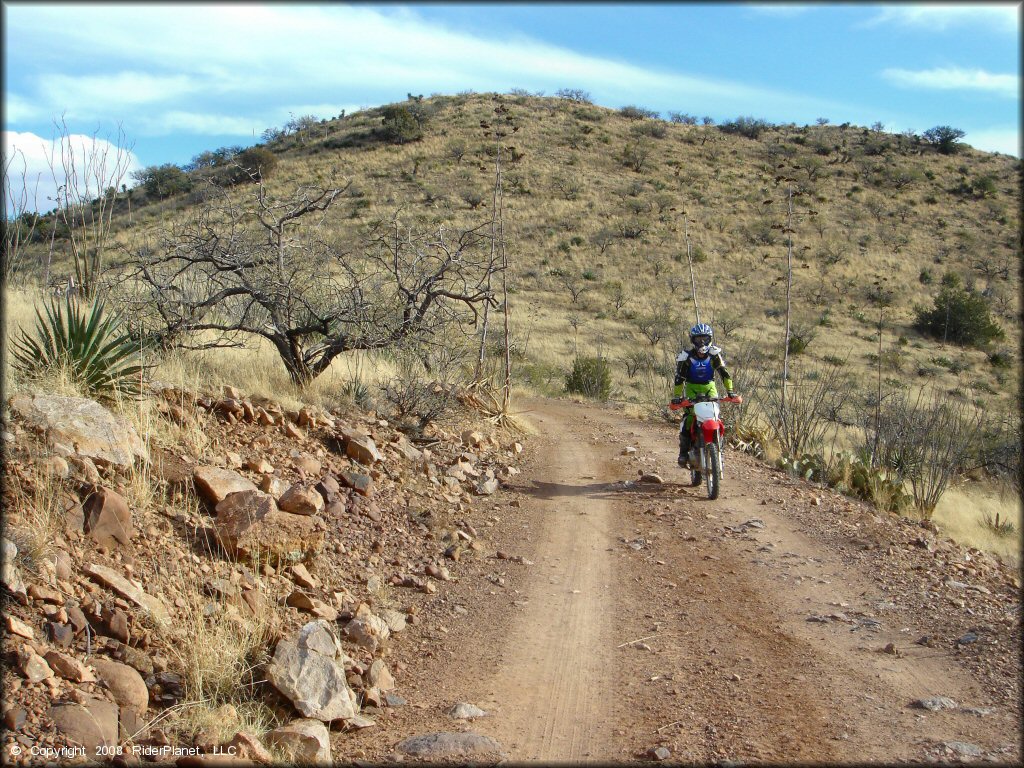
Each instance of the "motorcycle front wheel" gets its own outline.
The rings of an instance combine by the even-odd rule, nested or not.
[[[705,446],[706,467],[707,471],[705,476],[707,487],[708,498],[714,500],[718,498],[720,491],[721,477],[722,473],[721,458],[720,452],[718,446],[714,443],[710,443]]]

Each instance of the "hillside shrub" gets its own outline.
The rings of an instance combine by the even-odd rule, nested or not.
[[[737,134],[752,139],[758,139],[762,132],[772,127],[771,123],[762,119],[745,116],[740,116],[734,120],[721,123],[718,127],[723,133],[732,134]]]
[[[400,105],[389,105],[382,108],[382,117],[383,135],[387,140],[397,144],[402,144],[422,139],[423,131],[422,126],[408,107]]]
[[[633,105],[628,105],[623,107],[619,111],[620,115],[628,119],[633,120],[657,119],[660,114],[656,111]]]
[[[189,192],[192,187],[192,180],[184,170],[176,165],[168,163],[160,166],[150,166],[140,171],[134,172],[132,176],[146,192],[147,197],[153,200],[161,200],[174,195]]]
[[[1001,327],[992,319],[989,305],[984,296],[974,290],[961,287],[958,281],[945,281],[931,308],[917,307],[914,328],[923,334],[962,346],[984,347],[996,340],[1002,339],[1005,334]]]
[[[600,357],[583,357],[577,356],[574,361],[572,371],[566,375],[565,385],[567,392],[581,394],[587,397],[603,401],[609,398],[611,391],[611,366],[608,360]]]
[[[947,126],[936,126],[924,132],[922,135],[923,140],[929,145],[934,147],[942,154],[950,155],[958,153],[963,146],[958,140],[966,135],[965,131]]]

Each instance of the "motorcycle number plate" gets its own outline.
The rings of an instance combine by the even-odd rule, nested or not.
[[[699,402],[694,404],[694,412],[698,422],[702,422],[709,419],[718,419],[719,407],[717,403],[709,402]]]

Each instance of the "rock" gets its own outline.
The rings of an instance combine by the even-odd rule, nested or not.
[[[664,480],[661,476],[655,473],[642,473],[639,478],[638,482],[642,483],[657,484],[663,484]]]
[[[381,659],[375,659],[367,672],[366,677],[368,687],[376,688],[382,692],[393,690],[395,687],[395,682],[385,662]]]
[[[502,752],[500,744],[492,738],[471,732],[439,732],[415,736],[404,739],[396,747],[397,752],[414,757],[428,759],[438,759],[454,758],[475,755],[500,755]]]
[[[297,633],[283,638],[278,642],[273,659],[267,667],[267,678],[275,688],[288,698],[305,717],[325,722],[354,716],[359,711],[355,695],[348,686],[344,665],[345,658],[338,640],[322,618],[304,625]]]
[[[264,475],[272,475],[274,471],[274,465],[263,457],[251,457],[244,462],[243,467],[256,473]]]
[[[339,495],[341,491],[341,487],[337,479],[332,475],[325,475],[314,487],[317,492],[321,495],[326,505],[331,504],[338,500]]]
[[[321,461],[305,453],[301,453],[293,459],[294,467],[309,476],[316,476],[320,474],[322,467]]]
[[[293,581],[300,586],[310,589],[315,589],[319,586],[318,582],[308,571],[304,565],[300,564],[295,564],[290,569],[290,573]]]
[[[271,563],[305,561],[320,552],[323,546],[324,534],[318,517],[292,514],[280,511],[273,497],[254,489],[232,493],[217,505],[214,527],[217,538],[228,553],[239,558],[268,558]]]
[[[346,487],[351,488],[364,497],[372,496],[374,491],[374,486],[372,478],[368,475],[362,473],[350,472],[346,471],[340,473],[340,478],[342,482]]]
[[[270,764],[274,762],[274,757],[259,739],[245,731],[240,731],[225,745],[223,751],[233,756],[239,760],[244,760],[264,764]]]
[[[74,636],[74,631],[72,625],[55,622],[47,622],[44,626],[45,634],[47,638],[51,643],[60,648],[69,648],[73,642]]]
[[[168,622],[169,618],[167,610],[159,599],[149,595],[139,587],[108,567],[96,564],[88,564],[82,568],[84,573],[114,590],[138,606],[147,610],[157,622],[163,624]]]
[[[119,545],[128,545],[135,533],[131,511],[126,500],[119,494],[110,488],[100,487],[86,499],[84,507],[85,522],[84,529],[86,534],[98,544],[116,550]]]
[[[469,447],[478,448],[485,442],[485,438],[479,431],[473,430],[466,430],[462,432],[461,437],[462,444]]]
[[[622,450],[621,455],[628,456],[637,454],[637,448],[631,446],[627,446]]]
[[[378,616],[371,614],[354,618],[345,626],[345,634],[357,644],[374,652],[389,638],[391,633],[388,624]]]
[[[69,703],[50,705],[49,716],[58,732],[86,749],[86,755],[95,755],[99,746],[110,747],[118,743],[118,708],[116,704],[97,698],[85,696],[82,703]]]
[[[116,702],[123,708],[131,709],[138,714],[145,713],[149,705],[149,692],[145,682],[139,673],[133,667],[102,657],[95,657],[92,661],[92,665],[96,672],[97,677],[104,682],[113,695]]]
[[[918,699],[913,701],[910,706],[931,711],[939,711],[945,709],[955,709],[959,706],[956,701],[950,698],[943,696],[937,696],[924,699]]]
[[[249,480],[233,470],[209,466],[197,466],[193,472],[193,480],[200,495],[210,504],[216,506],[232,493],[257,490],[256,486]]]
[[[19,669],[23,676],[31,683],[38,683],[53,677],[53,672],[45,660],[40,656],[30,646],[25,646],[18,654],[18,663]]]
[[[278,500],[291,486],[282,479],[272,475],[264,475],[261,479],[259,489],[263,491]]]
[[[283,427],[284,434],[289,438],[298,440],[304,438],[304,432],[299,427],[287,421]]]
[[[78,683],[96,681],[95,675],[81,662],[73,657],[53,650],[46,653],[44,658],[55,673],[62,678]]]
[[[378,614],[387,624],[392,634],[400,632],[406,628],[406,617],[404,613],[391,609],[384,608],[379,610]]]
[[[34,639],[34,631],[31,627],[12,615],[8,614],[5,618],[7,630],[12,634],[28,639]]]
[[[242,468],[243,465],[241,456],[237,453],[232,451],[226,451],[224,455],[225,461],[229,468],[236,469]]]
[[[306,594],[299,590],[294,590],[289,596],[286,601],[287,605],[307,612],[331,622],[336,621],[338,617],[338,612],[333,608],[322,601]]]
[[[458,702],[447,711],[447,714],[454,719],[468,720],[480,717],[486,716],[487,712],[473,704],[465,702]]]
[[[477,495],[482,495],[487,496],[491,495],[497,491],[499,487],[499,481],[495,478],[491,478],[481,482],[476,485],[474,490]]]
[[[20,603],[27,604],[28,600],[26,587],[16,564],[16,559],[18,552],[17,546],[7,538],[2,538],[2,573],[0,579],[4,588],[11,592]]]
[[[77,480],[89,485],[98,485],[101,481],[99,471],[93,460],[87,457],[79,456],[69,456],[68,461],[72,469],[72,473]]]
[[[983,756],[983,750],[978,746],[970,743],[958,741],[943,742],[943,747],[958,756],[976,758]]]
[[[17,731],[21,729],[25,724],[27,720],[27,712],[25,708],[19,705],[14,705],[4,710],[3,721],[8,730]]]
[[[364,465],[371,466],[375,463],[382,462],[384,457],[377,448],[373,439],[366,435],[347,428],[341,428],[338,435],[344,442],[346,455]]]
[[[10,399],[11,413],[23,419],[31,429],[43,433],[47,445],[59,455],[69,456],[74,454],[89,459],[101,465],[127,469],[137,460],[148,461],[148,452],[145,445],[133,427],[92,399],[51,395],[18,395]]]
[[[309,763],[326,764],[331,762],[331,749],[328,729],[323,722],[313,719],[299,719],[268,732],[265,737],[268,744],[274,745],[287,755],[289,759],[299,764]]]
[[[58,605],[63,605],[64,601],[63,595],[57,590],[51,587],[40,584],[33,584],[28,588],[27,593],[29,597],[36,601]]]
[[[278,499],[278,505],[281,510],[298,515],[316,515],[323,511],[325,506],[324,499],[320,493],[313,488],[300,483],[295,483]]]
[[[958,638],[955,645],[960,646],[972,644],[978,641],[979,635],[973,631],[969,631],[959,638]]]
[[[396,452],[406,460],[412,462],[419,462],[422,457],[422,452],[418,449],[403,435],[399,435],[390,445]]]
[[[111,637],[116,639],[123,643],[129,642],[130,636],[128,618],[127,614],[119,608],[115,608],[106,619],[107,629]]]
[[[661,746],[649,749],[647,754],[654,760],[663,761],[671,757],[671,752],[666,746]]]

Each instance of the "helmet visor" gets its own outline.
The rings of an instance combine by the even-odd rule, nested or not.
[[[699,347],[710,346],[712,339],[712,337],[708,335],[698,335],[691,338],[695,345]]]

